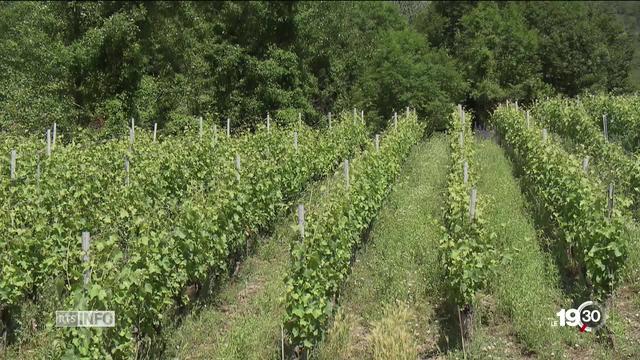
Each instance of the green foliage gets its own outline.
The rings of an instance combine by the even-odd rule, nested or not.
[[[366,115],[378,129],[393,115],[394,106],[401,109],[407,106],[414,107],[422,119],[445,119],[450,109],[452,101],[462,100],[466,87],[451,58],[442,50],[432,50],[420,35],[407,30],[389,32],[380,37],[373,52],[373,57],[360,82],[355,102],[364,104],[365,108],[374,110]],[[445,128],[446,124],[437,121],[429,127],[440,130]]]
[[[5,275],[0,281],[0,304],[17,307],[28,292],[38,294],[45,284],[60,283],[61,307],[68,309],[108,309],[117,312],[116,327],[109,329],[69,329],[59,332],[58,348],[71,358],[130,358],[141,341],[153,337],[163,324],[166,316],[178,304],[188,301],[183,291],[185,286],[213,281],[226,272],[230,260],[243,251],[247,238],[268,227],[274,216],[313,178],[326,175],[338,160],[352,155],[366,140],[364,125],[348,120],[336,119],[331,130],[316,131],[303,125],[295,128],[299,135],[299,149],[293,147],[293,129],[274,126],[268,131],[262,126],[256,133],[228,139],[221,131],[206,130],[200,138],[196,130],[180,137],[163,136],[162,141],[153,143],[149,132],[137,130],[135,144],[130,148],[126,138],[95,145],[71,144],[57,147],[52,156],[41,161],[41,177],[37,178],[33,153],[41,152],[42,142],[24,142],[19,144],[18,178],[11,182],[6,175],[0,179],[3,212],[8,215],[1,218],[0,250],[5,254],[0,260],[0,268]],[[89,264],[81,263],[80,233],[86,230],[91,231],[92,241]],[[81,279],[83,271],[91,269],[91,284],[84,290]],[[126,185],[123,161],[126,156],[130,162],[129,186]],[[18,140],[5,140],[2,149],[13,147]],[[240,155],[241,164],[239,173],[234,164],[236,154]]]
[[[331,316],[339,290],[348,274],[352,255],[360,242],[362,234],[375,216],[391,183],[398,173],[402,159],[407,155],[412,145],[419,140],[424,131],[424,126],[419,124],[414,114],[399,119],[397,129],[391,127],[381,138],[380,150],[376,151],[371,144],[357,157],[351,162],[350,179],[350,187],[338,186],[326,197],[322,206],[305,214],[305,236],[291,246],[291,264],[286,280],[285,307],[286,305],[285,326],[293,344],[305,349],[311,349],[323,336],[323,332]]]
[[[568,2],[549,2],[540,7],[535,4],[523,4],[525,15],[529,24],[539,32],[540,44],[538,55],[544,70],[544,80],[553,86],[557,91],[570,96],[574,96],[586,90],[599,90],[619,92],[628,90],[628,77],[633,51],[628,45],[631,40],[621,24],[611,12],[609,7],[586,3]]]
[[[581,98],[581,102],[591,118],[592,122],[602,130],[603,125],[602,118],[605,115],[608,119],[608,134],[610,140],[618,143],[628,152],[640,154],[640,98],[637,94],[617,96],[599,94],[597,95],[589,95]]]
[[[492,235],[487,232],[482,212],[484,205],[482,198],[478,197],[476,201],[476,212],[473,219],[470,219],[470,212],[471,190],[475,187],[476,177],[474,162],[474,143],[471,127],[472,119],[468,113],[464,113],[463,117],[456,111],[449,118],[450,144],[452,161],[448,180],[447,193],[447,204],[444,217],[446,228],[445,236],[440,243],[440,253],[443,260],[447,281],[450,285],[451,296],[454,303],[460,306],[470,305],[474,303],[475,295],[478,291],[485,287],[500,260],[492,241]],[[464,162],[468,163],[468,181],[464,182]]]
[[[572,97],[586,91],[599,90],[622,92],[628,90],[628,77],[634,48],[628,46],[630,39],[619,22],[607,7],[583,2],[545,2],[539,3],[495,2],[435,2],[426,7],[416,18],[413,24],[415,29],[425,35],[432,45],[446,49],[459,61],[459,66],[472,85],[467,96],[469,104],[479,111],[477,115],[483,117],[499,102],[506,99],[518,100],[523,104],[556,91]]]
[[[459,30],[455,38],[455,46],[457,57],[463,65],[471,84],[470,99],[483,116],[495,103],[508,99],[518,99],[528,102],[541,95],[550,93],[549,86],[542,82],[541,65],[534,54],[538,51],[538,38],[536,32],[528,27],[518,5],[508,5],[501,7],[495,3],[486,2],[478,5],[460,19]]]
[[[616,206],[624,212],[627,204],[626,197],[630,198],[636,212],[640,207],[640,161],[632,156],[627,155],[621,147],[614,143],[609,143],[604,137],[597,124],[603,124],[600,116],[590,116],[581,102],[577,101],[556,98],[550,100],[537,102],[532,110],[533,118],[552,131],[574,143],[575,151],[583,156],[589,156],[591,165],[595,170],[591,173],[597,173],[599,178],[604,182],[605,186],[611,183],[615,185]],[[615,124],[614,129],[619,131],[621,126],[618,121],[619,116],[615,116],[609,121]],[[627,127],[625,134],[629,132]]]
[[[606,193],[584,173],[580,165],[581,161],[568,154],[556,144],[548,140],[545,142],[540,135],[541,129],[534,124],[528,127],[521,112],[511,107],[500,106],[492,115],[492,123],[517,158],[523,169],[524,186],[541,204],[551,223],[558,231],[558,240],[566,252],[570,264],[578,264],[579,270],[591,286],[594,297],[601,300],[609,296],[620,281],[622,268],[627,256],[627,245],[623,237],[624,221],[620,209],[614,207],[612,217],[608,217]]]
[[[368,113],[389,113],[387,98],[380,98],[380,92],[389,82],[375,85],[377,67],[384,63],[388,71],[405,60],[409,67],[402,73],[411,83],[394,84],[394,97],[400,106],[414,105],[422,115],[430,116],[444,108],[444,103],[460,97],[462,82],[445,54],[428,50],[408,28],[407,23],[393,4],[334,2],[313,3],[259,2],[180,3],[162,2],[127,3],[117,2],[72,2],[68,3],[10,3],[0,7],[0,51],[0,68],[5,76],[0,81],[0,131],[41,132],[55,122],[71,137],[78,127],[97,129],[99,138],[112,138],[124,131],[130,118],[135,118],[140,127],[151,129],[154,123],[173,132],[182,127],[181,119],[200,116],[217,121],[230,117],[239,128],[253,129],[267,113],[283,109],[298,109],[308,124],[317,124],[324,114],[338,108],[360,107]],[[386,52],[383,39],[395,39],[393,47]],[[372,63],[376,56],[385,57]]]

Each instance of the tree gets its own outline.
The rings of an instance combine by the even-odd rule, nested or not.
[[[571,2],[546,2],[541,5],[537,4],[522,4],[528,24],[539,32],[540,44],[538,53],[543,67],[544,80],[560,92],[570,96],[574,96],[588,90],[602,90],[620,92],[628,89],[628,75],[634,48],[628,46],[631,40],[621,24],[610,11],[604,7],[590,4]]]
[[[537,55],[539,44],[536,32],[528,27],[518,7],[512,4],[501,7],[493,3],[482,3],[461,18],[459,30],[456,35],[454,46],[457,57],[464,66],[470,83],[469,99],[481,116],[486,115],[496,103],[509,99],[519,100],[529,102],[541,95],[548,94],[551,89],[542,81],[541,64]]]
[[[417,33],[407,30],[386,32],[376,43],[376,48],[359,85],[356,97],[370,111],[368,117],[375,120],[378,129],[386,125],[385,121],[391,118],[394,110],[401,111],[407,106],[415,107],[420,117],[432,121],[437,128],[444,129],[446,120],[453,104],[463,99],[466,88],[462,75],[458,72],[454,62],[443,50],[431,50],[424,38]]]

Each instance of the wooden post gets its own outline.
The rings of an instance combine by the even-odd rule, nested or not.
[[[52,142],[51,134],[51,130],[49,129],[47,129],[46,136],[46,151],[47,157],[50,157],[51,155],[51,140]]]
[[[285,356],[284,341],[284,328],[282,324],[281,325],[281,360],[285,360]]]
[[[517,99],[514,103],[515,109],[518,110],[519,110],[518,102]]]
[[[463,323],[460,310],[460,307],[456,305],[457,312],[459,321],[460,333],[461,337],[461,341],[463,353],[463,359],[466,359],[466,353],[465,342],[467,341],[465,338],[464,334]]]
[[[463,113],[464,115],[463,109],[461,104],[458,104],[458,111],[461,125],[464,126],[464,120]]]
[[[469,213],[470,220],[473,221],[475,218],[476,212],[477,192],[476,188],[474,186],[471,190],[470,198]]]
[[[526,117],[525,115],[526,121],[526,126],[528,130],[530,127],[530,113],[528,109],[526,112]]]
[[[134,143],[135,137],[134,129],[132,128],[130,128],[129,135],[130,145],[132,145]]]
[[[10,178],[11,180],[15,180],[16,178],[16,168],[17,156],[17,152],[14,148],[11,152],[10,157]]]
[[[344,160],[343,171],[344,176],[345,180],[345,188],[348,190],[350,186],[349,164],[349,160]]]
[[[608,122],[606,114],[604,114],[603,117],[603,134],[606,142],[607,141],[608,143]]]
[[[125,177],[125,185],[128,186],[130,181],[129,178],[129,168],[130,166],[128,157],[125,157],[124,163]]]
[[[582,165],[583,170],[586,174],[588,172],[589,162],[589,156],[586,156],[583,160]]]
[[[305,219],[304,221],[305,213],[304,206],[303,204],[299,204],[297,210],[298,223],[301,239],[304,239],[305,235]]]
[[[410,108],[408,105],[406,108],[406,117],[409,117]]]
[[[226,129],[227,138],[228,137],[230,137],[230,118],[227,118]]]
[[[298,148],[298,132],[296,131],[294,131],[293,136],[293,142],[294,148],[297,152]]]
[[[379,151],[380,140],[379,142],[380,137],[379,134],[376,134],[375,137],[375,146],[376,152],[380,152]]]
[[[240,156],[239,154],[236,154],[235,161],[235,165],[237,172],[237,180],[240,181],[240,173],[241,169]]]
[[[153,142],[155,143],[157,139],[157,123],[154,123],[153,132]]]
[[[397,112],[394,112],[394,128],[397,129],[398,125],[398,119]]]
[[[300,128],[302,125],[302,121],[301,114],[299,111],[298,116],[298,127]]]
[[[271,131],[270,130],[270,115],[267,111],[267,115],[266,122],[267,132]]]
[[[83,259],[83,263],[86,266],[90,259],[89,255],[90,243],[90,233],[85,230],[82,234],[82,245]],[[86,288],[90,281],[91,273],[91,269],[85,269],[83,276],[83,286]]]
[[[55,149],[56,140],[57,138],[57,123],[55,122],[54,121],[53,128],[52,144]]]
[[[329,129],[333,128],[332,127],[332,113],[330,112],[328,113],[328,117]]]
[[[608,216],[609,220],[610,220],[613,214],[614,202],[614,184],[612,183],[611,182],[608,188]]]
[[[130,140],[131,144],[133,144],[135,139],[135,122],[133,117],[132,116],[131,121],[130,136]]]
[[[199,138],[202,139],[203,131],[203,119],[201,115],[198,120],[199,120]]]
[[[468,162],[466,161],[464,161],[463,168],[463,182],[465,185],[468,181]]]
[[[542,131],[542,136],[543,142],[547,143],[546,142],[548,137],[548,133],[546,128],[543,128]]]
[[[461,131],[459,134],[459,144],[462,149],[464,146],[464,132]]]
[[[361,120],[362,124],[365,124],[364,116],[364,112],[365,111],[361,110]]]

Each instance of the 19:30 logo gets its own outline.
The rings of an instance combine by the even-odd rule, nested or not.
[[[605,325],[606,315],[598,304],[592,301],[586,301],[579,306],[578,309],[562,309],[555,315],[559,317],[559,326],[569,326],[578,327],[581,332],[587,332],[596,331]]]

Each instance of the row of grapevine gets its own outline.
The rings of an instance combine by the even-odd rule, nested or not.
[[[640,150],[640,95],[621,95],[615,96],[602,94],[583,97],[580,100],[591,117],[593,124],[603,130],[603,116],[607,118],[608,122],[608,133],[611,140],[619,143],[626,151],[638,153]]]
[[[424,133],[424,127],[419,124],[415,115],[411,114],[398,120],[395,126],[391,126],[383,136],[378,150],[375,145],[370,145],[357,157],[351,163],[350,170],[346,172],[345,185],[335,187],[330,194],[323,199],[323,204],[306,215],[304,226],[304,236],[291,246],[291,264],[286,279],[286,289],[285,302],[286,307],[285,326],[292,344],[299,350],[308,350],[322,338],[323,332],[330,318],[335,300],[343,282],[348,275],[352,256],[360,241],[363,233],[375,216],[393,180],[399,171],[402,160],[408,153],[412,145],[416,143]]]
[[[585,174],[581,166],[581,160],[570,155],[557,144],[541,135],[541,129],[533,123],[528,123],[522,112],[514,108],[500,105],[493,114],[490,120],[522,168],[523,176],[523,186],[541,205],[550,222],[555,228],[562,246],[566,251],[569,262],[577,264],[580,272],[589,284],[596,299],[606,298],[620,280],[621,271],[626,258],[627,248],[623,235],[623,220],[620,209],[609,207],[610,202],[604,191]]]
[[[478,198],[475,187],[476,177],[474,158],[474,147],[475,143],[471,126],[472,121],[470,114],[465,113],[460,106],[458,111],[454,112],[451,116],[449,123],[449,132],[451,155],[451,168],[448,176],[447,195],[447,202],[444,219],[447,232],[440,244],[440,253],[444,264],[446,280],[450,287],[450,298],[458,307],[464,340],[468,340],[471,327],[475,294],[485,286],[490,274],[494,270],[499,257],[491,241],[491,237],[485,228],[485,221],[482,216],[482,200]]]
[[[133,146],[126,141],[114,141],[91,148],[62,147],[42,163],[39,180],[31,173],[3,183],[3,189],[9,196],[7,216],[2,219],[7,230],[0,242],[4,255],[2,262],[3,275],[0,291],[2,305],[19,306],[21,298],[44,284],[57,284],[68,309],[115,310],[117,320],[116,327],[109,329],[70,329],[63,332],[67,356],[128,358],[135,352],[136,343],[160,329],[163,319],[181,297],[185,285],[196,284],[200,285],[226,271],[230,260],[245,247],[246,239],[267,226],[278,210],[311,179],[323,175],[338,160],[353,153],[366,139],[364,126],[350,117],[327,131],[315,131],[301,126],[296,129],[259,129],[255,134],[232,139],[215,132],[191,139],[170,139],[161,143],[154,143],[149,134],[137,133]],[[88,262],[81,262],[80,233],[90,229],[92,242]],[[91,282],[83,284],[83,274],[90,272]]]
[[[574,143],[578,153],[593,159],[593,164],[597,166],[600,178],[607,184],[614,183],[616,188],[624,191],[616,191],[617,204],[623,205],[625,201],[618,201],[623,198],[619,195],[627,195],[631,198],[635,209],[640,208],[640,157],[627,154],[618,144],[608,142],[604,134],[593,122],[592,118],[587,112],[581,102],[556,98],[550,100],[537,102],[532,109],[533,118],[551,131],[556,133],[565,139],[569,139]],[[611,121],[611,119],[606,120],[607,126]]]

